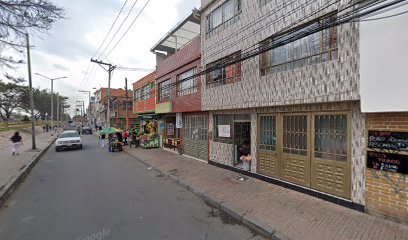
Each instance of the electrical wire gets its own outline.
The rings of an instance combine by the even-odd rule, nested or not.
[[[101,54],[99,54],[98,58],[100,59],[106,51],[112,42],[115,38],[118,33],[122,27],[123,25],[126,21],[133,10],[138,1],[139,0],[135,0],[135,1],[131,7],[131,9],[130,9],[125,17],[116,31],[109,42],[104,49]]]
[[[128,1],[129,0],[125,0],[125,1],[116,17],[109,30],[104,39],[92,57],[93,59],[102,47],[106,41],[113,28],[122,12],[124,8]]]
[[[351,22],[355,19],[360,19],[364,16],[404,1],[405,0],[397,0],[395,1],[376,8],[372,8],[373,6],[378,5],[378,2],[373,3],[366,5],[362,7],[358,6],[361,2],[357,2],[339,11],[339,12],[348,10],[346,9],[357,7],[349,12],[345,14],[338,16],[336,22],[327,22],[322,26],[307,29],[309,31],[302,31],[295,36],[292,31],[288,33],[293,35],[284,35],[278,37],[277,41],[272,41],[271,45],[260,48],[246,52],[236,59],[232,58],[229,58],[228,61],[223,61],[219,64],[214,67],[208,68],[192,76],[176,82],[170,84],[161,90],[169,90],[175,87],[182,82],[187,81],[194,78],[226,67],[246,60],[258,55],[262,53],[270,50],[287,44],[296,40],[300,39],[309,35],[332,27]],[[365,10],[368,9],[366,12],[361,12],[361,10]],[[142,93],[139,97],[143,97]]]
[[[151,0],[148,0],[138,14],[128,28],[122,36],[117,42],[111,49],[105,57],[106,59],[111,53],[118,45],[126,35],[132,27],[136,21],[139,17],[140,15],[144,10],[147,5],[150,1]]]

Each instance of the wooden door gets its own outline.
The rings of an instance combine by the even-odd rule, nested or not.
[[[282,149],[282,179],[294,183],[305,186],[310,187],[310,156],[308,136],[310,132],[309,122],[309,114],[290,114],[286,115],[283,115],[282,119],[283,123],[282,136],[283,140]]]
[[[348,113],[340,113],[336,114],[332,113],[319,113],[312,116],[313,135],[312,136],[312,146],[314,146],[312,150],[312,188],[341,197],[350,198],[351,187],[350,170],[351,166],[350,149],[350,118]]]
[[[258,144],[258,154],[257,169],[259,173],[276,178],[280,178],[280,171],[278,155],[277,148],[277,115],[259,115],[258,124],[259,128],[258,137],[259,135]]]

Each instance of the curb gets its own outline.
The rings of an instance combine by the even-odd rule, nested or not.
[[[196,195],[202,199],[208,204],[230,216],[249,228],[253,230],[259,234],[269,239],[276,240],[290,240],[290,238],[268,226],[267,226],[247,215],[245,212],[239,211],[239,209],[234,208],[227,205],[222,201],[216,199],[212,197],[206,192],[194,187],[187,182],[181,180],[176,176],[172,175],[166,171],[161,170],[156,166],[151,165],[148,161],[143,160],[125,150],[124,153],[151,168],[159,172],[163,175],[167,177],[172,181],[178,185],[182,187]]]
[[[5,203],[12,194],[25,179],[38,162],[53,144],[55,142],[56,138],[54,138],[49,145],[44,148],[39,154],[35,156],[33,160],[20,171],[17,176],[16,176],[8,183],[5,186],[0,192],[0,208]]]

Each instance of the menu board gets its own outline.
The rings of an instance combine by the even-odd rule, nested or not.
[[[368,133],[368,146],[369,150],[367,153],[367,168],[369,168],[381,171],[393,172],[397,173],[408,174],[408,132],[377,131],[370,130]]]
[[[408,155],[395,154],[380,152],[368,151],[367,154],[367,168],[369,168],[382,171],[393,172],[397,173],[408,174]]]
[[[389,150],[401,152],[408,152],[408,132],[401,132],[381,131],[369,131],[368,134],[368,148],[374,149],[385,150]]]

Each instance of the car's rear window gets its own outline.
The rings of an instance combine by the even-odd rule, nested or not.
[[[75,137],[79,137],[79,134],[76,132],[70,132],[68,133],[61,133],[59,136],[59,138],[68,138]]]

